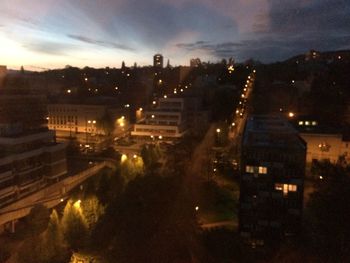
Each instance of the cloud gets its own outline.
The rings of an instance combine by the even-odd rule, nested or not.
[[[196,1],[190,1],[184,2],[180,5],[175,5],[170,1],[161,1],[155,0],[141,1],[131,0],[122,8],[122,12],[118,16],[118,20],[123,21],[123,28],[149,49],[161,49],[168,45],[169,40],[172,40],[176,36],[180,35],[184,32],[194,32],[201,38],[207,38],[207,40],[222,39],[226,34],[233,35],[237,32],[237,27],[232,19],[214,10],[203,4]],[[230,28],[226,27],[230,24]],[[188,41],[194,41],[192,39]]]
[[[69,44],[58,42],[42,40],[39,41],[23,43],[23,47],[31,51],[51,55],[61,56],[64,55],[69,55],[70,51],[76,50],[78,48],[75,46],[71,46],[73,45]]]
[[[206,51],[216,58],[230,57],[236,55],[240,48],[241,48],[245,45],[244,44],[239,42],[229,42],[213,43],[206,41],[195,41],[197,42],[189,43],[179,43],[175,45],[177,47],[181,49],[183,49],[190,52],[201,51]]]
[[[22,0],[1,0],[0,8],[3,12],[0,18],[1,35],[20,43],[28,49],[47,54],[85,54],[89,57],[93,50],[103,51],[95,55],[101,56],[99,61],[107,61],[114,56],[115,60],[124,60],[129,64],[136,60],[150,62],[153,53],[160,52],[175,63],[184,63],[188,58],[204,56],[205,59],[234,57],[238,60],[244,60],[251,57],[267,62],[285,59],[310,49],[325,50],[339,49],[349,47],[350,23],[350,0],[186,0],[103,0],[95,1],[77,0],[73,1],[67,0],[26,1]],[[70,63],[71,55],[64,58]],[[129,51],[127,54],[119,51]]]
[[[254,26],[254,36],[250,36],[246,39],[244,47],[239,50],[239,56],[249,56],[258,58],[264,61],[282,60],[300,53],[303,53],[310,49],[316,49],[321,51],[338,49],[347,45],[350,34],[350,2],[341,0],[297,0],[293,1],[287,0],[268,0],[269,8],[267,13],[263,13],[256,17],[256,22]]]
[[[283,60],[300,53],[304,53],[310,49],[315,48],[319,50],[337,50],[345,47],[349,47],[350,39],[350,32],[348,35],[334,36],[324,36],[317,34],[311,34],[307,36],[301,35],[292,35],[281,38],[274,35],[267,34],[256,39],[243,40],[239,42],[233,42],[211,43],[205,41],[189,43],[178,43],[176,46],[189,52],[194,52],[204,50],[208,52],[213,56],[219,59],[223,58],[234,57],[234,58],[242,61],[248,58],[252,58],[260,60],[264,62],[272,62],[278,60]]]
[[[105,47],[118,49],[128,51],[134,51],[136,50],[132,48],[125,45],[107,41],[98,40],[86,37],[85,36],[68,34],[67,36],[72,39],[82,42],[99,46]]]

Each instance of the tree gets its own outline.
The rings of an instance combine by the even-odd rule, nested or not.
[[[144,145],[141,150],[141,155],[143,162],[145,165],[146,169],[150,170],[154,169],[161,155],[160,150],[158,145],[148,144],[149,145]]]
[[[96,243],[103,244],[105,248],[110,248],[109,252],[112,259],[118,258],[118,262],[173,262],[171,260],[182,262],[189,262],[190,252],[194,252],[190,248],[196,241],[194,230],[196,224],[194,210],[186,195],[182,191],[182,185],[179,177],[168,177],[148,176],[146,177],[138,177],[128,184],[123,194],[113,203],[107,208],[106,213],[95,232],[95,237]]]
[[[97,125],[99,129],[100,128],[104,131],[105,135],[109,136],[113,132],[115,128],[115,124],[113,120],[108,113],[109,112],[105,112],[103,116],[97,121]]]
[[[37,236],[33,236],[25,240],[18,251],[18,255],[17,256],[18,262],[35,263],[41,263],[42,261],[41,255],[43,254],[43,243],[42,239],[38,234]]]
[[[107,174],[106,172],[103,173],[99,179],[96,194],[100,202],[104,205],[111,202],[111,201],[119,196],[122,192],[124,188],[125,183],[125,179],[121,176],[120,177],[119,171],[115,171],[115,172],[111,174]]]
[[[88,228],[86,220],[82,212],[79,201],[74,202],[69,200],[65,206],[63,215],[62,220],[62,225],[64,238],[70,248],[74,250],[81,248],[85,245],[87,240]]]
[[[339,166],[329,164],[328,174],[322,174],[323,178],[316,186],[316,190],[311,196],[305,213],[307,237],[315,250],[323,259],[335,262],[346,262],[350,260],[350,227],[348,223],[350,220],[350,187],[349,189],[350,181],[349,173],[346,168]]]
[[[82,206],[82,208],[83,214],[85,218],[89,229],[91,229],[95,226],[99,219],[103,214],[104,212],[104,208],[100,203],[96,196],[92,196],[90,197],[85,199],[81,206]]]
[[[54,208],[51,214],[48,226],[42,241],[43,245],[42,253],[40,257],[43,262],[54,263],[64,262],[70,256],[66,252],[63,236],[62,229],[57,212]]]
[[[29,214],[26,219],[27,223],[28,223],[28,227],[32,236],[35,236],[39,234],[45,230],[47,226],[49,220],[50,214],[49,210],[43,205],[41,204],[37,204],[39,205],[36,205],[31,209]]]
[[[122,161],[121,166],[121,175],[126,181],[130,181],[136,177],[144,174],[144,163],[142,158],[138,156],[134,156],[133,158],[129,158],[125,160]]]

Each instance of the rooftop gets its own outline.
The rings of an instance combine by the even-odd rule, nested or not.
[[[284,119],[279,116],[259,115],[252,115],[247,121],[243,138],[243,146],[262,147],[285,148],[287,149],[296,148],[306,148],[305,142],[299,137],[298,133],[288,121]]]

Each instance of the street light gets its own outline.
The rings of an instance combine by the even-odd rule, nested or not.
[[[291,119],[292,118],[296,115],[292,112],[289,112],[288,115]]]
[[[127,155],[126,154],[122,154],[121,159],[121,163],[125,162],[127,159]]]
[[[220,133],[221,131],[220,127],[219,129],[218,127],[216,130],[217,133]]]
[[[81,200],[79,200],[77,201],[72,205],[77,209],[80,209]]]

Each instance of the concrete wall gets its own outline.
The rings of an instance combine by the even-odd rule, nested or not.
[[[307,144],[307,163],[311,163],[313,159],[320,161],[323,160],[328,160],[333,163],[337,162],[338,158],[346,152],[347,143],[342,140],[342,134],[321,134],[301,133],[300,136],[304,139]]]

